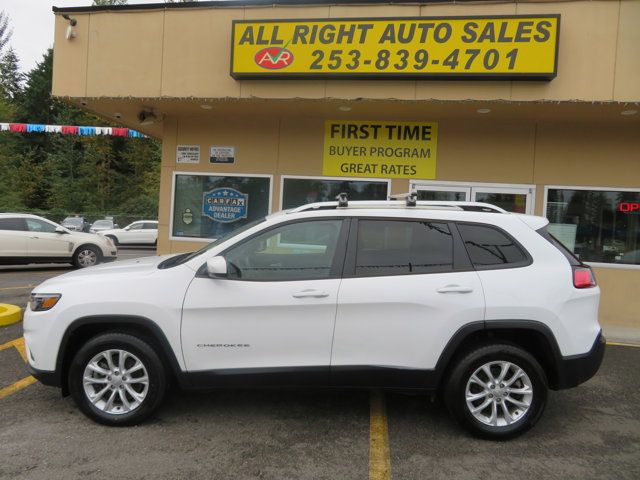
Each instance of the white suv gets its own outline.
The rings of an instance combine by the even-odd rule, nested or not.
[[[86,233],[72,231],[44,218],[29,214],[22,214],[0,213],[0,264],[65,263],[72,263],[78,268],[90,267],[102,262],[117,260],[117,249],[113,242],[109,239]]]
[[[251,386],[328,386],[440,391],[452,415],[475,435],[504,439],[526,431],[541,417],[549,389],[571,388],[591,378],[598,370],[605,350],[597,315],[600,292],[589,267],[583,265],[547,233],[545,218],[507,213],[491,205],[471,203],[416,202],[414,198],[407,202],[327,202],[276,213],[214,242],[198,252],[135,260],[67,274],[44,282],[33,291],[23,325],[31,371],[44,384],[57,386],[70,393],[82,411],[94,420],[109,425],[133,425],[150,415],[159,405],[169,381],[185,388]]]

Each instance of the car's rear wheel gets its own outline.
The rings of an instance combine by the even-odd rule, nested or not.
[[[492,439],[507,439],[520,435],[533,427],[540,417],[546,404],[547,392],[546,376],[540,365],[534,357],[519,347],[507,344],[491,344],[477,348],[463,357],[455,364],[447,383],[445,393],[445,400],[451,413],[461,425],[476,436]]]
[[[143,339],[126,333],[105,333],[93,338],[77,352],[70,367],[68,380],[70,392],[80,409],[90,418],[97,422],[108,425],[131,425],[141,423],[161,404],[166,388],[166,377],[162,362],[153,347]]]
[[[77,249],[73,257],[73,261],[74,265],[78,268],[84,268],[97,265],[101,259],[101,252],[97,247],[89,245],[84,245]]]

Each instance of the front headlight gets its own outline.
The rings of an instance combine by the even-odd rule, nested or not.
[[[61,297],[61,294],[52,294],[36,293],[32,293],[30,299],[30,303],[29,308],[33,311],[45,311],[49,310],[55,306],[58,302]]]

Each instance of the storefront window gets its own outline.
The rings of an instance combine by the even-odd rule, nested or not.
[[[309,203],[328,201],[333,201],[338,194],[343,192],[347,193],[349,200],[387,200],[388,192],[388,181],[380,181],[338,180],[316,178],[284,178],[283,183],[282,204],[284,209],[294,208]]]
[[[547,196],[547,208],[546,215],[550,222],[547,230],[578,256],[581,261],[640,265],[640,191],[630,191],[571,189],[561,189],[549,188]]]
[[[269,213],[271,177],[177,174],[175,180],[174,209],[172,223],[172,237],[197,238],[218,238],[236,229],[261,218]]]

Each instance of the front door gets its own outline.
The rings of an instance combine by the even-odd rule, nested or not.
[[[42,220],[33,218],[25,218],[28,230],[27,245],[28,253],[29,257],[72,257],[73,242],[69,241],[70,234],[56,233],[56,226]]]
[[[533,188],[525,186],[497,185],[493,184],[468,186],[461,184],[434,184],[417,182],[412,185],[412,190],[417,192],[418,200],[445,201],[470,201],[488,203],[498,206],[509,212],[532,214],[534,209]]]
[[[234,377],[240,380],[243,373],[262,372],[261,379],[269,383],[306,383],[307,378],[327,382],[338,291],[346,241],[346,225],[344,220],[334,218],[294,222],[275,227],[229,248],[223,254],[227,262],[228,278],[210,278],[204,273],[198,274],[188,289],[183,306],[182,338],[185,363],[189,372],[211,372],[212,383],[228,382]],[[300,374],[295,380],[290,374]]]
[[[417,220],[363,220],[352,225],[349,252],[355,251],[355,255],[349,255],[345,267],[345,276],[340,287],[332,359],[332,380],[336,384],[370,386],[429,387],[429,373],[435,366],[441,353],[456,331],[466,323],[484,321],[484,298],[478,274],[473,270],[466,255],[454,255],[454,249],[463,248],[451,223]],[[357,239],[353,238],[357,230]]]

